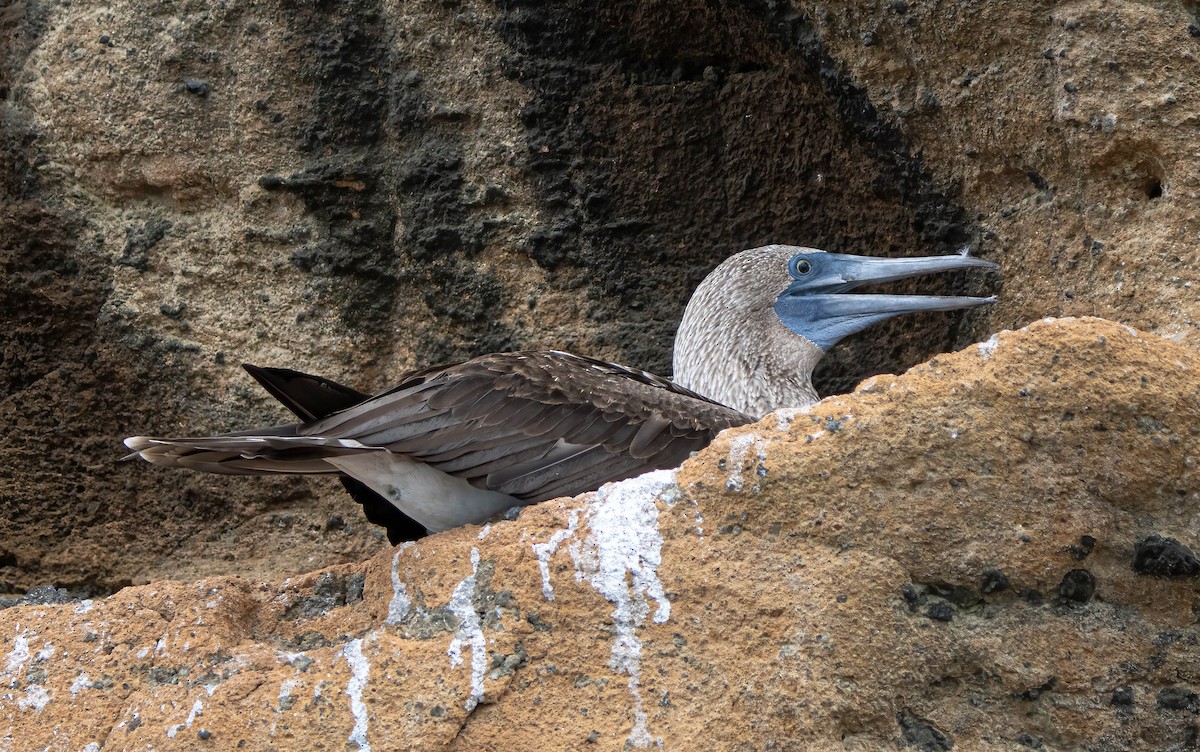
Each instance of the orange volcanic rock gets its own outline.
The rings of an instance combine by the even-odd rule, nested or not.
[[[129,587],[106,600],[15,606],[0,613],[0,736],[6,749],[356,749],[463,750],[574,749],[846,749],[1046,746],[1052,748],[1167,748],[1193,738],[1200,674],[1195,617],[1199,564],[1188,547],[1200,544],[1200,356],[1165,340],[1099,319],[1042,321],[896,375],[872,378],[855,393],[728,432],[678,470],[657,472],[577,498],[528,507],[517,520],[451,531],[371,558],[274,583],[227,577]]]

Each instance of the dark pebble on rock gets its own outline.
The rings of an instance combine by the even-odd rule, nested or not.
[[[208,83],[202,80],[189,78],[184,80],[184,85],[187,92],[194,95],[202,97],[206,97],[209,91]]]
[[[1009,588],[1011,584],[1007,576],[999,569],[992,569],[984,570],[981,587],[982,594],[988,594],[1005,590]]]
[[[953,608],[947,603],[943,601],[939,601],[929,605],[926,611],[928,618],[939,621],[948,622],[953,619]]]
[[[1073,569],[1064,576],[1058,588],[1059,595],[1066,600],[1082,603],[1089,601],[1095,593],[1095,577],[1086,569]]]
[[[1136,573],[1158,576],[1182,577],[1200,575],[1200,562],[1189,547],[1172,538],[1165,538],[1155,533],[1138,542],[1135,546],[1132,568]]]

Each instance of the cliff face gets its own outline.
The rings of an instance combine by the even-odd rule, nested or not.
[[[868,374],[902,370],[932,355],[1048,315],[1100,315],[1195,344],[1196,81],[1197,21],[1193,7],[1090,2],[1056,5],[677,3],[390,2],[152,6],[127,2],[57,5],[30,0],[0,14],[0,247],[5,325],[0,333],[1,586],[16,591],[48,581],[103,593],[133,581],[238,571],[260,575],[361,559],[381,544],[334,483],[194,478],[113,463],[124,434],[231,430],[284,417],[236,367],[243,361],[308,369],[367,389],[384,387],[406,368],[503,349],[560,347],[666,373],[674,325],[691,289],[715,263],[741,248],[782,241],[856,253],[945,254],[965,247],[1004,264],[1003,285],[964,279],[922,283],[922,289],[1002,293],[991,312],[904,319],[845,343],[818,376],[824,391],[846,391]]]
[[[1088,319],[1042,321],[894,376],[875,377],[854,393],[728,432],[681,467],[526,509],[516,521],[459,529],[367,559],[287,579],[222,577],[130,587],[105,600],[60,603],[63,593],[41,592],[0,613],[4,687],[0,724],[15,749],[198,749],[497,749],[625,749],[660,745],[665,749],[961,748],[1184,749],[1194,740],[1199,670],[1195,645],[1196,544],[1200,442],[1200,357],[1193,351],[1115,323]]]
[[[1195,741],[1194,556],[1196,540],[1197,138],[1200,16],[1193,4],[807,3],[428,1],[332,3],[28,3],[0,10],[0,592],[56,584],[0,615],[8,671],[0,705],[17,748],[91,744],[189,748],[201,731],[263,747],[314,740],[502,747],[542,736],[561,746],[643,744],[761,746],[993,743],[1172,747]],[[333,481],[191,476],[118,461],[126,434],[225,431],[287,419],[237,368],[244,361],[309,370],[371,391],[408,368],[494,350],[558,347],[667,373],[672,332],[692,287],[725,256],[770,241],[881,255],[970,252],[1002,263],[1002,279],[925,280],[902,290],[1000,295],[988,311],[899,319],[843,344],[818,374],[824,393],[844,392],[871,374],[894,373],[789,421],[773,417],[724,439],[657,486],[528,509],[516,522],[456,532],[393,553]],[[1124,323],[1051,323],[989,337],[1052,316],[1098,316]],[[151,582],[87,606],[52,602]]]

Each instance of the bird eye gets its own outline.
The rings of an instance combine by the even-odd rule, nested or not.
[[[794,264],[794,270],[797,275],[807,275],[812,269],[812,263],[805,259],[799,259]]]

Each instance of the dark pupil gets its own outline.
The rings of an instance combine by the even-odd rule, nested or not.
[[[811,263],[806,260],[801,260],[796,263],[796,269],[797,273],[802,274],[807,274],[811,269]]]

